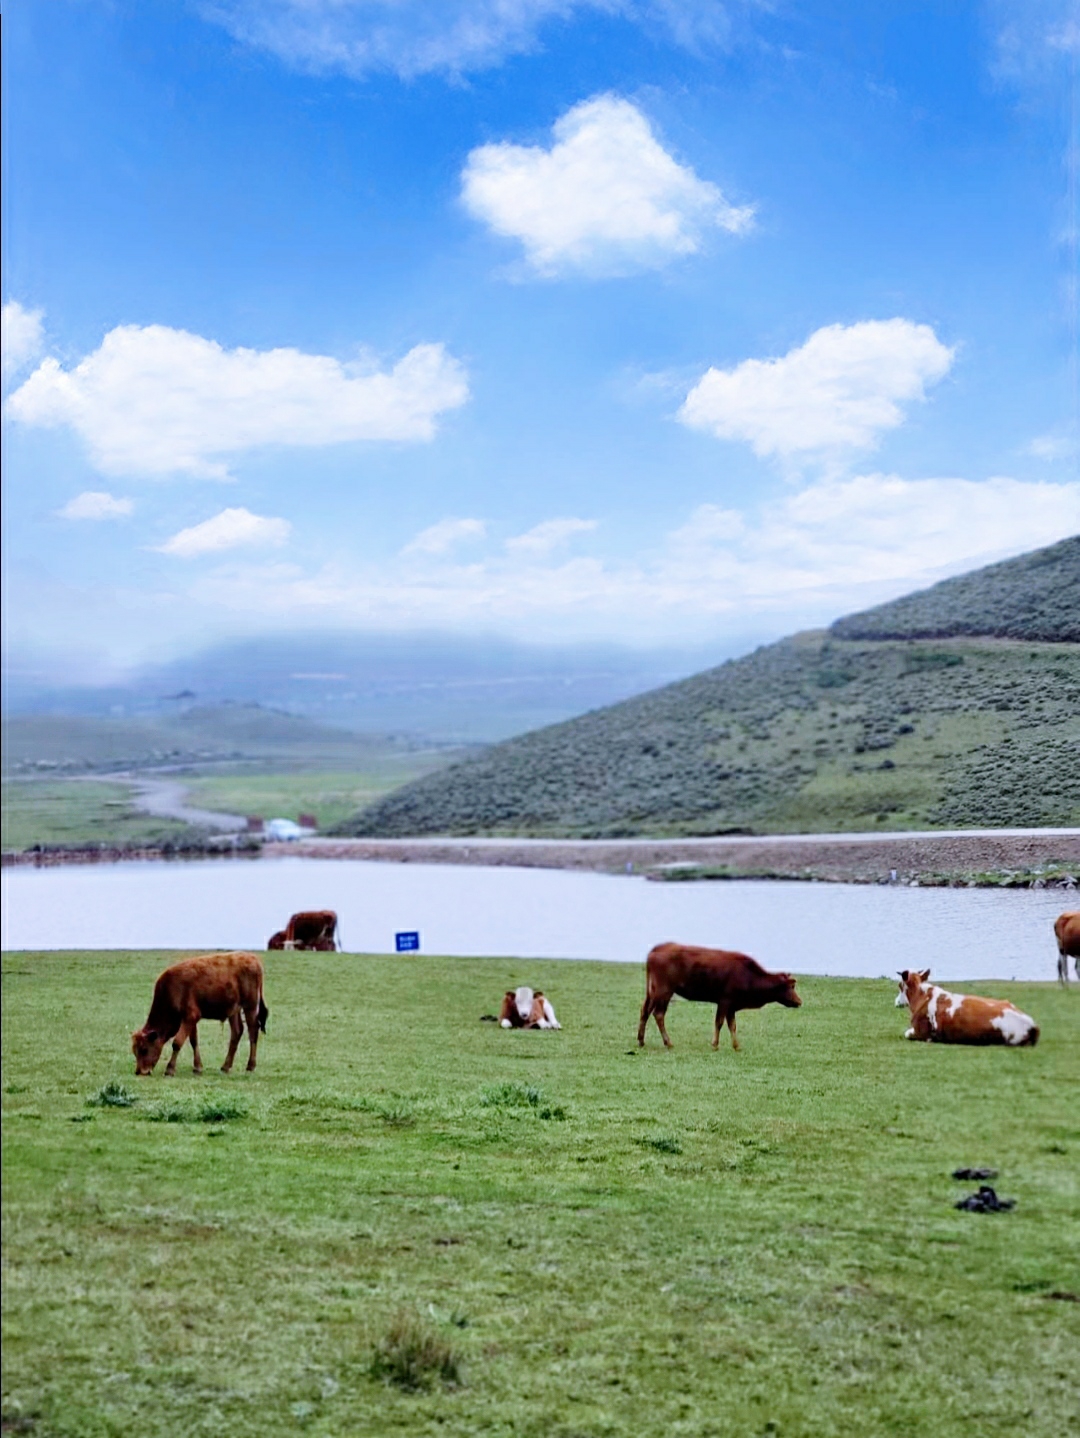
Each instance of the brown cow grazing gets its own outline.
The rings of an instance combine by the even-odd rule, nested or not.
[[[901,971],[899,989],[895,1002],[897,1007],[908,1006],[912,1023],[903,1036],[909,1040],[974,1045],[1035,1046],[1041,1032],[1033,1020],[1010,1002],[951,993],[929,982],[930,969],[919,972]]]
[[[1073,956],[1076,978],[1080,981],[1080,911],[1070,911],[1061,914],[1055,923],[1054,930],[1059,950],[1058,965],[1058,979],[1063,984],[1068,984],[1068,958]]]
[[[173,1052],[164,1074],[171,1077],[175,1072],[178,1055],[186,1039],[191,1042],[195,1075],[203,1072],[196,1025],[204,1018],[228,1021],[232,1035],[222,1072],[230,1072],[246,1021],[249,1040],[248,1072],[255,1069],[258,1032],[265,1032],[268,1010],[263,998],[263,966],[257,955],[247,952],[211,953],[183,960],[164,971],[156,981],[151,1008],[145,1026],[132,1034],[132,1049],[136,1059],[136,1075],[145,1077],[152,1072],[167,1041],[173,1039]]]
[[[291,916],[285,930],[274,934],[268,944],[268,949],[334,952],[337,948],[336,934],[339,918],[334,910],[321,911],[302,911]]]
[[[734,1016],[741,1010],[758,1008],[775,1001],[789,1007],[801,1007],[801,999],[795,990],[795,979],[788,973],[769,973],[753,958],[740,953],[672,943],[663,943],[653,948],[647,958],[646,996],[641,1010],[637,1044],[644,1046],[647,1021],[653,1015],[666,1047],[672,1047],[663,1019],[674,995],[690,1000],[717,1004],[712,1048],[717,1049],[722,1025],[727,1022],[733,1049],[739,1050]]]

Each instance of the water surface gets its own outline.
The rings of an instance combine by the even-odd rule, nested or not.
[[[930,967],[941,981],[986,978],[1051,979],[1057,974],[1052,922],[1060,911],[1075,906],[1075,896],[1058,891],[942,889],[752,881],[657,883],[637,877],[538,869],[285,858],[248,861],[148,862],[5,870],[2,877],[3,916],[0,937],[4,949],[261,948],[295,909],[334,908],[339,913],[344,947],[353,952],[393,952],[396,930],[420,930],[423,952],[442,955],[578,958],[641,963],[651,945],[666,939],[744,950],[769,967],[814,974],[878,976],[906,967]]]

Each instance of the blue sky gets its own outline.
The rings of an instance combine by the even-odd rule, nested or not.
[[[10,653],[77,677],[238,635],[300,629],[446,629],[530,639],[733,645],[787,632],[1080,530],[1076,380],[1076,74],[1080,19],[1068,3],[711,3],[707,0],[207,0],[15,0],[5,14],[5,641]]]

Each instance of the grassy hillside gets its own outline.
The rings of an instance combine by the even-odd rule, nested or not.
[[[202,1025],[205,1077],[195,1081],[186,1049],[174,1080],[133,1078],[128,1034],[146,1015],[153,979],[174,954],[5,954],[3,989],[4,1431],[56,1438],[321,1435],[503,1435],[515,1438],[688,1438],[767,1434],[875,1438],[1058,1438],[1076,1432],[1077,1250],[1076,996],[1049,984],[998,986],[1041,1023],[1038,1048],[1008,1051],[905,1044],[892,982],[803,979],[803,1008],[745,1014],[739,1053],[711,1051],[708,1007],[678,1003],[669,1017],[674,1050],[633,1046],[643,976],[638,965],[295,954],[267,955],[268,1026],[255,1073],[217,1073],[225,1043],[216,1023]],[[508,1032],[478,1021],[508,986],[525,980],[553,996],[563,1032]],[[1018,1206],[997,1216],[957,1212],[957,1165],[997,1167],[996,1190]]]
[[[487,833],[598,836],[711,833],[738,830],[765,832],[1080,823],[1080,646],[984,640],[853,642],[813,632],[781,642],[701,675],[591,715],[512,740],[397,791],[361,813],[347,828],[357,834]]]
[[[1056,544],[940,583],[928,589],[839,620],[831,628],[832,635],[845,639],[890,639],[937,638],[973,635],[1032,640],[1080,642],[1080,535]]]
[[[404,788],[363,810],[346,828],[361,835],[480,834],[610,836],[963,827],[1080,825],[1080,536],[837,622],[829,631],[800,634],[688,679],[562,724],[516,738]]]

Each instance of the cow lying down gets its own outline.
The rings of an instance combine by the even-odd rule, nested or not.
[[[551,1004],[542,991],[533,991],[530,987],[522,986],[515,990],[506,991],[499,1015],[499,1023],[504,1028],[562,1029]]]
[[[896,1007],[908,1006],[911,1016],[911,1025],[903,1036],[910,1040],[933,1042],[982,1045],[1034,1046],[1038,1041],[1040,1030],[1032,1018],[1007,1001],[951,993],[929,982],[930,973],[929,969],[919,972],[901,971]]]

